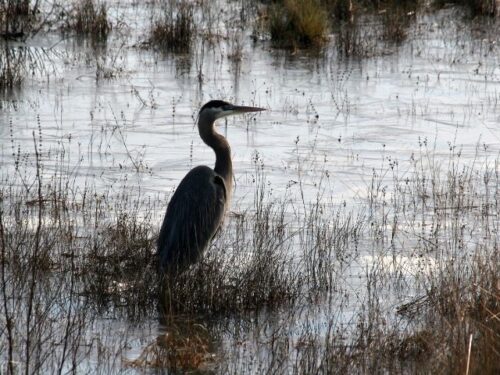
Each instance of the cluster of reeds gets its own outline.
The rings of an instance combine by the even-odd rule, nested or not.
[[[141,223],[130,209],[134,203],[124,194],[122,203],[130,203],[126,212],[120,214],[120,206],[105,193],[98,193],[88,186],[78,184],[70,170],[65,169],[64,150],[54,154],[43,150],[42,136],[34,135],[34,152],[13,151],[14,164],[7,174],[2,174],[2,185],[0,191],[0,240],[1,326],[7,328],[0,331],[2,370],[12,374],[21,372],[34,373],[77,371],[80,361],[99,349],[100,343],[89,341],[88,334],[96,316],[95,311],[102,311],[113,303],[115,312],[134,318],[154,309],[156,298],[156,282],[148,278],[147,270],[151,269],[152,278],[156,278],[152,268],[153,240],[146,221]],[[45,163],[54,159],[58,167],[52,171],[46,170]]]
[[[25,76],[29,74],[31,70],[37,70],[39,66],[39,62],[36,54],[26,48],[14,48],[9,45],[11,40],[24,40],[42,26],[39,17],[40,6],[39,2],[34,2],[26,0],[18,0],[14,1],[0,1],[0,93],[20,86]]]
[[[282,306],[291,306],[320,292],[334,291],[334,276],[335,268],[343,259],[351,245],[356,242],[362,223],[362,216],[355,217],[340,209],[332,213],[319,203],[313,204],[307,209],[306,216],[302,221],[296,215],[290,216],[292,201],[288,199],[278,200],[270,195],[266,188],[267,184],[264,172],[259,166],[255,169],[255,186],[254,207],[233,218],[224,231],[224,235],[216,239],[199,264],[186,273],[164,280],[166,284],[161,296],[163,308],[167,315],[183,313],[198,314],[232,314]]]
[[[268,8],[267,30],[274,45],[278,47],[291,49],[302,48],[309,48],[318,49],[325,45],[329,35],[329,30],[332,30],[336,47],[344,56],[365,56],[374,54],[378,40],[397,45],[407,38],[418,13],[432,5],[442,6],[442,2],[436,1],[431,4],[420,1],[406,1],[384,0],[371,1],[353,0],[311,0],[306,1],[285,0],[273,2]],[[496,15],[500,7],[495,0],[461,0],[454,3],[467,7],[473,16],[488,15]]]
[[[9,1],[0,1],[0,39],[12,39],[25,38],[29,36],[33,29],[38,27],[38,20],[40,8],[40,3],[27,0],[9,0]]]
[[[393,0],[370,2],[347,0],[329,0],[293,1],[274,2],[269,8],[268,29],[271,39],[275,46],[285,48],[321,48],[328,39],[330,29],[335,37],[335,44],[341,53],[348,56],[360,56],[369,54],[378,39],[390,42],[400,43],[406,38],[409,27],[414,19],[418,2],[398,1]],[[376,32],[379,28],[382,32]]]
[[[74,31],[78,35],[87,36],[91,37],[93,41],[105,41],[111,29],[111,22],[108,20],[107,7],[105,3],[94,0],[85,0],[77,3],[67,16],[65,29]]]
[[[308,0],[304,1],[294,0],[284,0],[274,3],[269,10],[269,30],[272,42],[279,47],[295,48],[300,47],[319,47],[325,43],[328,31],[328,16],[318,0]]]
[[[188,1],[182,0],[180,1],[171,1],[161,8],[161,14],[158,19],[154,21],[150,32],[149,43],[156,48],[164,52],[170,51],[175,52],[189,52],[196,32],[193,11],[193,5]]]
[[[452,151],[447,166],[443,169],[435,162],[431,151],[425,151],[412,161],[410,169],[400,173],[397,161],[391,160],[388,165],[375,172],[368,196],[366,226],[358,238],[361,253],[343,263],[334,264],[328,273],[337,281],[333,290],[304,310],[280,312],[258,323],[266,328],[265,333],[255,326],[248,328],[248,336],[258,332],[258,338],[247,340],[258,347],[257,352],[269,353],[259,359],[259,365],[232,366],[242,355],[238,349],[228,348],[226,354],[232,358],[221,366],[221,372],[238,373],[266,372],[300,374],[403,372],[446,373],[497,373],[499,369],[500,322],[498,316],[500,309],[499,251],[497,238],[500,209],[498,202],[499,186],[498,161],[467,164],[461,161],[460,151]],[[364,281],[352,292],[363,296],[351,318],[342,323],[350,311],[348,302],[353,296],[341,297],[350,274],[344,270],[360,262],[363,258],[367,259]],[[364,256],[362,248],[365,240],[370,250]],[[320,268],[320,261],[314,257],[316,267]],[[318,242],[327,245],[328,241]]]
[[[51,69],[53,52],[44,48],[24,45],[23,42],[51,26],[55,25],[64,31],[73,30],[79,35],[90,37],[93,42],[102,41],[106,39],[111,29],[111,25],[107,15],[107,9],[105,3],[99,3],[94,0],[86,0],[82,2],[78,2],[68,10],[68,6],[62,6],[57,2],[48,4],[38,1],[18,0],[20,1],[0,1],[0,93],[20,87],[26,77],[31,76],[50,75]]]
[[[4,92],[3,91],[11,89],[20,85],[23,79],[24,75],[23,76],[24,59],[22,51],[16,51],[6,47],[0,50],[0,91]]]
[[[377,214],[385,218],[376,228],[386,227],[381,232],[391,254],[398,253],[400,246],[409,247],[423,273],[413,279],[409,286],[415,295],[414,299],[398,307],[398,313],[404,318],[400,324],[409,324],[412,330],[396,340],[397,345],[391,344],[395,352],[406,361],[411,357],[415,361],[426,360],[412,365],[415,369],[436,372],[494,373],[498,371],[500,327],[497,315],[500,310],[499,276],[496,269],[499,259],[496,237],[500,207],[497,202],[499,190],[498,160],[489,163],[487,158],[479,165],[473,162],[469,165],[461,160],[461,151],[451,145],[448,163],[444,170],[435,160],[424,141],[421,145],[425,150],[414,158],[409,177],[402,179],[398,178],[397,162],[391,161],[389,166],[394,172],[393,191],[390,195],[380,182],[372,184],[371,206]],[[478,148],[476,156],[486,156],[488,151]]]

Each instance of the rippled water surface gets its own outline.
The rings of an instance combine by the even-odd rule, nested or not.
[[[74,160],[84,157],[78,173],[83,176],[102,176],[106,182],[123,174],[121,167],[148,166],[148,173],[133,174],[144,190],[170,192],[189,168],[200,163],[213,164],[213,152],[202,144],[194,124],[200,105],[211,99],[223,99],[237,103],[259,105],[270,110],[254,117],[231,118],[218,124],[231,143],[237,181],[236,198],[245,197],[245,177],[252,169],[252,155],[256,150],[264,161],[269,179],[279,190],[290,180],[296,180],[299,166],[307,177],[328,169],[331,176],[331,186],[335,199],[349,199],[359,195],[370,178],[373,168],[378,168],[386,157],[403,164],[419,150],[419,141],[427,140],[428,146],[444,157],[448,156],[450,144],[462,149],[466,158],[475,158],[477,146],[486,143],[493,155],[499,149],[500,137],[498,121],[499,57],[494,42],[472,38],[469,30],[448,21],[452,16],[445,14],[437,17],[422,17],[417,21],[422,34],[385,55],[361,59],[342,59],[331,47],[318,57],[302,52],[291,54],[270,48],[266,43],[252,44],[245,33],[242,61],[233,62],[227,58],[231,47],[225,42],[204,46],[203,56],[199,44],[193,56],[163,56],[137,47],[130,41],[120,44],[119,36],[100,51],[64,40],[51,49],[55,73],[47,79],[41,77],[3,102],[1,135],[2,171],[11,163],[12,142],[24,151],[32,148],[32,131],[41,128],[46,149],[62,141]],[[109,79],[96,79],[96,62],[115,76]],[[34,48],[55,44],[53,40],[41,40]],[[131,15],[138,24],[142,12],[137,10]],[[198,67],[202,63],[203,81],[198,80]]]

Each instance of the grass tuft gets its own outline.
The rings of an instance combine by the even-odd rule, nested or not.
[[[106,5],[95,0],[84,0],[81,2],[77,3],[67,22],[65,29],[72,30],[78,34],[76,35],[86,36],[90,36],[93,41],[102,41],[106,39],[111,29],[111,24],[108,19],[107,10]]]
[[[40,8],[40,3],[27,0],[9,0],[9,1],[0,1],[0,39],[25,39],[34,29],[38,27],[38,16]]]
[[[193,15],[193,5],[187,1],[183,0],[174,4],[170,3],[170,7],[164,9],[160,19],[153,23],[150,33],[149,43],[156,48],[164,52],[189,52],[191,47],[195,32],[196,32]]]
[[[272,5],[269,10],[269,17],[268,26],[271,39],[275,46],[283,48],[288,48],[292,49],[299,48],[317,48],[323,46],[327,40],[327,35],[329,26],[327,13],[321,4],[318,0],[283,0]]]
[[[391,0],[386,3],[384,8],[381,10],[382,16],[382,28],[383,26],[382,36],[384,40],[392,43],[399,44],[406,40],[410,26],[414,22],[417,11],[418,2],[399,1]]]
[[[260,179],[255,203],[257,210],[253,213],[241,214],[233,225],[225,230],[230,232],[214,243],[200,263],[189,271],[165,280],[165,287],[162,293],[162,306],[167,316],[180,313],[201,314],[232,314],[244,311],[255,311],[267,307],[274,307],[293,303],[301,293],[302,276],[293,270],[293,260],[290,255],[290,242],[286,241],[286,237],[289,233],[286,227],[284,211],[286,206],[267,201],[264,194],[264,181]]]

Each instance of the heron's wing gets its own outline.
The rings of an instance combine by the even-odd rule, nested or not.
[[[160,233],[158,244],[158,251],[160,259],[160,269],[164,271],[171,270],[180,271],[197,261],[202,252],[207,246],[223,220],[227,195],[223,179],[207,166],[200,166],[191,170],[180,183],[169,203]]]

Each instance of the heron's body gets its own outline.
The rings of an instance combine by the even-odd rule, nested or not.
[[[182,272],[197,261],[210,242],[222,223],[232,195],[233,175],[230,147],[226,139],[215,131],[214,126],[215,120],[228,115],[262,110],[262,108],[234,106],[222,101],[211,101],[203,106],[199,115],[198,127],[200,136],[205,143],[213,149],[216,155],[216,160],[214,169],[204,166],[198,166],[194,168],[186,175],[177,188],[169,203],[161,229],[158,243],[159,265],[161,272],[170,274]]]
[[[183,270],[197,261],[203,249],[207,246],[223,220],[226,209],[227,191],[223,178],[207,166],[199,166],[194,168],[184,177],[170,201],[160,233],[159,244],[160,265],[165,269],[176,267],[170,271]]]

